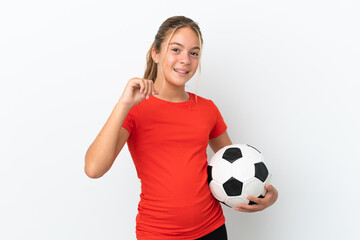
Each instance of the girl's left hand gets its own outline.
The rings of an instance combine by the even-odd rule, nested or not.
[[[235,209],[236,211],[247,212],[247,213],[260,211],[270,206],[277,200],[278,196],[278,191],[271,185],[265,184],[265,187],[267,191],[264,197],[265,198],[258,198],[251,196],[246,197],[248,198],[248,199],[257,204],[250,205],[242,204],[238,204],[236,208]]]

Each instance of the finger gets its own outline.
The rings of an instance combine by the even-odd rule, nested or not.
[[[255,203],[256,204],[264,204],[265,198],[261,197],[247,196],[247,199]]]
[[[133,85],[134,87],[138,87],[140,90],[139,89],[140,94],[142,94],[144,90],[145,86],[143,80],[141,79],[137,79],[133,81]]]
[[[150,84],[148,85],[152,88],[150,89],[149,90],[149,94],[148,92],[149,97],[151,95],[159,95],[159,93],[155,88],[154,82],[152,80],[148,80]]]
[[[246,210],[241,208],[237,208],[234,210],[241,212],[247,213],[251,213],[253,211]]]
[[[130,86],[133,88],[141,88],[140,82],[139,79],[135,78],[134,78],[130,80],[128,84]]]
[[[144,87],[142,92],[142,96],[145,98],[147,94],[148,88],[148,84],[146,80],[144,79],[142,79],[142,80]]]
[[[251,205],[239,204],[236,208],[237,211],[246,212],[254,212],[263,210],[265,207],[262,205],[257,204],[253,205]]]
[[[155,90],[154,84],[152,80],[150,80],[151,82],[151,95],[154,95],[155,93],[154,89]]]
[[[142,81],[144,82],[144,91],[142,93],[142,97],[146,98],[148,90],[148,84],[147,80],[143,79]]]
[[[267,190],[264,196],[264,198],[268,198],[272,196],[274,194],[274,190],[271,186],[267,185],[265,185],[265,189]]]
[[[248,209],[242,208],[237,208],[236,212],[237,211],[247,213],[252,213],[261,211],[263,209],[250,209],[252,210]]]
[[[152,94],[152,90],[153,92],[152,88],[153,90],[152,81],[150,80],[146,80],[147,82],[148,89],[147,90],[146,96],[147,100]]]
[[[274,191],[274,187],[273,186],[269,184],[265,184],[265,189],[268,191]]]

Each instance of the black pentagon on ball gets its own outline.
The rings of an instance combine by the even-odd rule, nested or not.
[[[212,166],[207,165],[209,166],[207,168],[208,178],[207,179],[208,183],[209,185],[212,180]]]
[[[225,191],[228,196],[237,196],[241,195],[242,191],[243,183],[236,179],[237,178],[232,177],[222,185]]]
[[[268,176],[268,174],[269,174],[267,169],[264,163],[262,162],[260,162],[255,164],[255,177],[262,181],[263,182],[265,181]]]
[[[231,147],[233,148],[228,148],[224,153],[222,157],[224,159],[230,162],[231,163],[232,163],[238,159],[242,157],[242,154],[240,149],[236,147]]]

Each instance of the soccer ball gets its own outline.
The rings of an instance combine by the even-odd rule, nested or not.
[[[266,194],[265,184],[270,184],[271,176],[264,162],[263,155],[255,148],[249,145],[243,144],[234,144],[225,147],[216,152],[214,156],[208,161],[208,180],[210,189],[214,197],[219,201],[230,207],[235,208],[238,203],[251,205],[255,203],[247,199],[247,195],[263,198]]]

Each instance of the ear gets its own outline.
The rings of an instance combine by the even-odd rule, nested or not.
[[[153,61],[158,64],[159,62],[159,52],[154,48],[153,47],[151,53]]]

